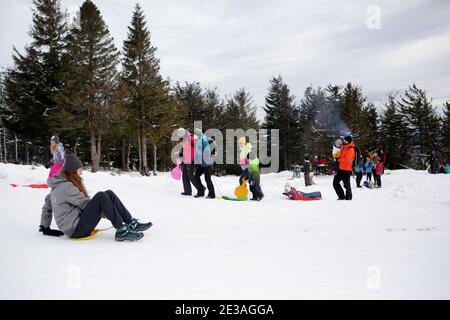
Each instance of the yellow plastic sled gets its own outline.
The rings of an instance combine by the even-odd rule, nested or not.
[[[111,227],[100,229],[94,229],[88,236],[80,238],[70,238],[73,240],[89,240],[94,238],[97,234],[99,232],[105,231],[113,228],[112,225]]]
[[[236,197],[241,198],[247,198],[249,192],[246,185],[247,181],[248,180],[243,180],[242,184],[236,188],[234,193]]]

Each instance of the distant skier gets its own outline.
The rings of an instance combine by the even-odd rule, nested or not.
[[[97,225],[102,217],[106,217],[113,225],[116,228],[115,241],[135,241],[140,239],[144,236],[142,232],[153,226],[151,222],[143,223],[132,217],[128,211],[116,195],[110,190],[103,192],[97,192],[91,199],[88,195],[82,179],[81,162],[74,153],[66,153],[65,161],[62,172],[58,175],[48,179],[48,184],[52,188],[50,196],[42,213],[41,220],[40,230],[44,235],[59,236],[64,234],[71,238],[82,238],[90,235]],[[63,231],[49,229],[54,215],[57,226]]]
[[[197,186],[198,194],[197,192],[196,198],[203,197],[206,188],[203,185],[200,178],[203,173],[205,176],[205,181],[207,185],[208,190],[208,194],[207,198],[215,199],[215,191],[214,186],[211,179],[211,174],[213,163],[211,152],[208,139],[198,127],[193,131],[196,137],[195,148],[195,172],[194,179]]]
[[[350,178],[352,173],[352,166],[355,156],[354,145],[352,142],[352,136],[346,136],[343,141],[343,145],[338,159],[339,163],[338,171],[333,180],[333,186],[338,196],[338,200],[352,200],[352,194],[350,182]],[[340,183],[342,180],[346,191],[345,194]]]
[[[246,137],[242,137],[238,139],[238,143],[240,150],[240,166],[243,171],[239,179],[239,183],[241,186],[244,180],[248,180],[250,186],[250,190],[253,196],[251,200],[259,201],[263,199],[264,195],[261,188],[260,183],[260,175],[259,160],[256,155],[252,150],[252,146],[250,143],[246,143]]]

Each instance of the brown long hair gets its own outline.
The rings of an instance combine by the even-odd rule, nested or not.
[[[88,194],[82,180],[82,178],[78,175],[77,171],[71,171],[67,172],[64,172],[64,175],[68,181],[72,182],[87,198],[88,196]]]

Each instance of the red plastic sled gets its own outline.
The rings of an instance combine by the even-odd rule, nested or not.
[[[48,185],[46,184],[33,184],[25,185],[9,184],[13,187],[27,187],[39,189],[44,189],[48,188]]]
[[[312,197],[307,197],[303,195],[304,196],[297,196],[294,198],[290,200],[293,200],[298,201],[296,200],[303,201],[320,200],[322,199],[321,196],[314,197],[310,198]]]

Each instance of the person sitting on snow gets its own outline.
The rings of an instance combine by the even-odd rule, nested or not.
[[[113,191],[109,190],[105,192],[98,192],[91,198],[89,197],[81,177],[82,173],[82,162],[72,153],[66,153],[65,161],[62,172],[58,175],[48,179],[48,184],[51,189],[50,197],[42,211],[40,230],[44,235],[59,236],[64,234],[71,238],[83,238],[89,236],[99,222],[102,217],[106,217],[113,225],[116,229],[115,241],[135,241],[140,239],[144,236],[142,232],[148,229],[152,226],[152,222],[144,223],[140,223],[137,219],[133,218],[120,200]],[[62,231],[49,229],[52,221],[52,216],[54,216],[57,225]]]

